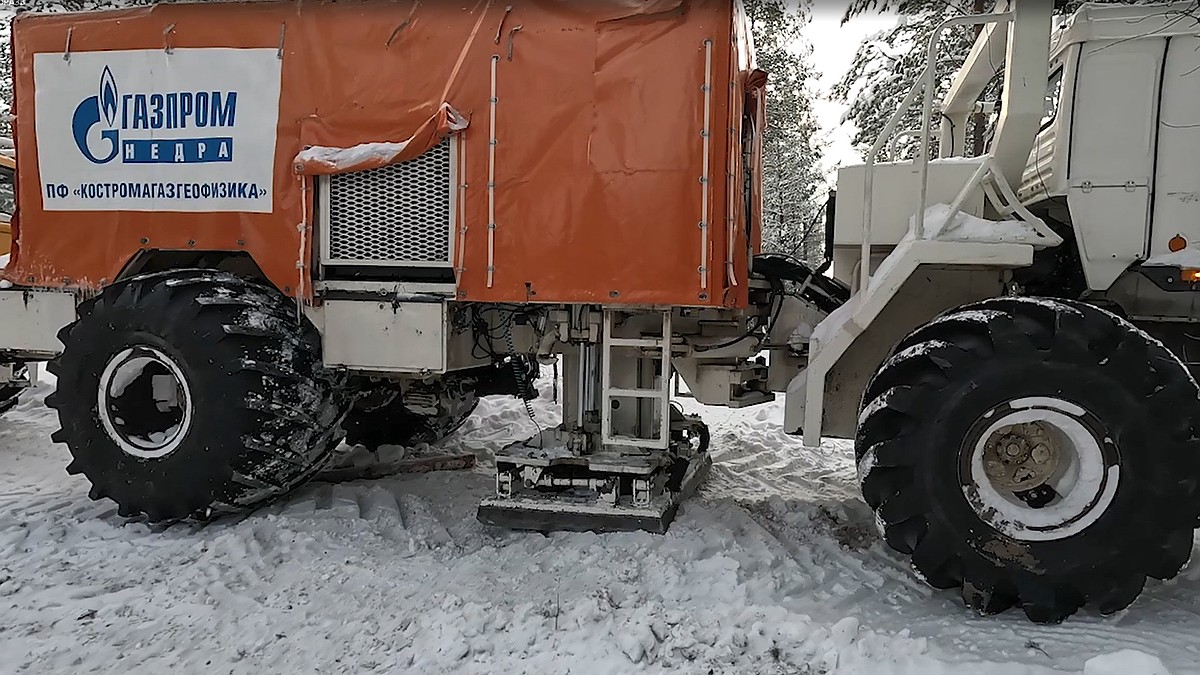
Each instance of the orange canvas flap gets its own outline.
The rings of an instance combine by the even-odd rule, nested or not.
[[[437,111],[406,139],[397,141],[370,141],[347,147],[336,147],[317,145],[307,145],[296,157],[292,167],[295,173],[301,175],[327,175],[375,169],[417,158],[438,144],[447,137],[465,130],[470,122],[447,103],[443,103]],[[300,135],[305,136],[303,128]]]

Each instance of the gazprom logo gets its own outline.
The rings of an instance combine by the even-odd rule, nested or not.
[[[107,164],[117,160],[124,164],[195,164],[233,161],[234,139],[227,135],[201,135],[205,132],[229,132],[236,125],[238,92],[204,91],[186,91],[121,94],[110,67],[105,66],[100,78],[98,95],[84,99],[75,110],[72,121],[72,131],[75,143],[82,155],[94,164]],[[147,136],[181,136],[177,138],[143,138]]]

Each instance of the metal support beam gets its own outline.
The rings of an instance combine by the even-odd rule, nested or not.
[[[1052,4],[1041,0],[999,0],[997,12],[1010,13],[1011,19],[1007,25],[996,23],[984,26],[967,58],[955,77],[943,102],[939,155],[944,157],[965,155],[966,133],[970,117],[980,96],[1002,67],[1004,71],[1004,91],[992,149],[999,170],[1011,184],[1018,184],[1027,163],[1044,110],[1044,97],[1048,71],[1049,45],[1052,28]]]
[[[1011,25],[1007,48],[1003,97],[1001,110],[991,151],[997,168],[1010,185],[1020,185],[1045,109],[1045,97],[1048,75],[1049,44],[1052,27],[1052,4],[1043,0],[1013,0],[1014,19]]]

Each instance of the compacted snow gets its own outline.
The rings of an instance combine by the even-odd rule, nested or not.
[[[1139,602],[1116,618],[1083,613],[1054,628],[1030,625],[1018,611],[984,619],[963,608],[955,593],[930,590],[876,539],[871,513],[857,497],[852,452],[842,443],[811,451],[777,431],[783,413],[780,403],[742,411],[703,409],[713,431],[714,472],[697,498],[687,505],[668,534],[529,534],[486,527],[475,521],[474,506],[492,487],[486,463],[489,451],[536,430],[517,400],[488,399],[460,433],[443,443],[440,452],[471,449],[483,460],[478,469],[334,485],[318,483],[251,515],[210,524],[157,527],[118,518],[111,502],[90,502],[86,480],[66,475],[67,451],[48,440],[57,420],[43,404],[47,383],[0,422],[0,673],[264,673],[631,673],[1083,673],[1087,675],[1200,673],[1200,570],[1195,566],[1171,584],[1152,584]],[[558,420],[545,382],[536,409],[543,427]]]

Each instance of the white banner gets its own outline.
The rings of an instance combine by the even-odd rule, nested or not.
[[[275,49],[202,48],[192,49],[97,52],[74,52],[65,60],[62,54],[40,53],[34,56],[35,116],[43,209],[52,211],[271,212],[282,64]]]

